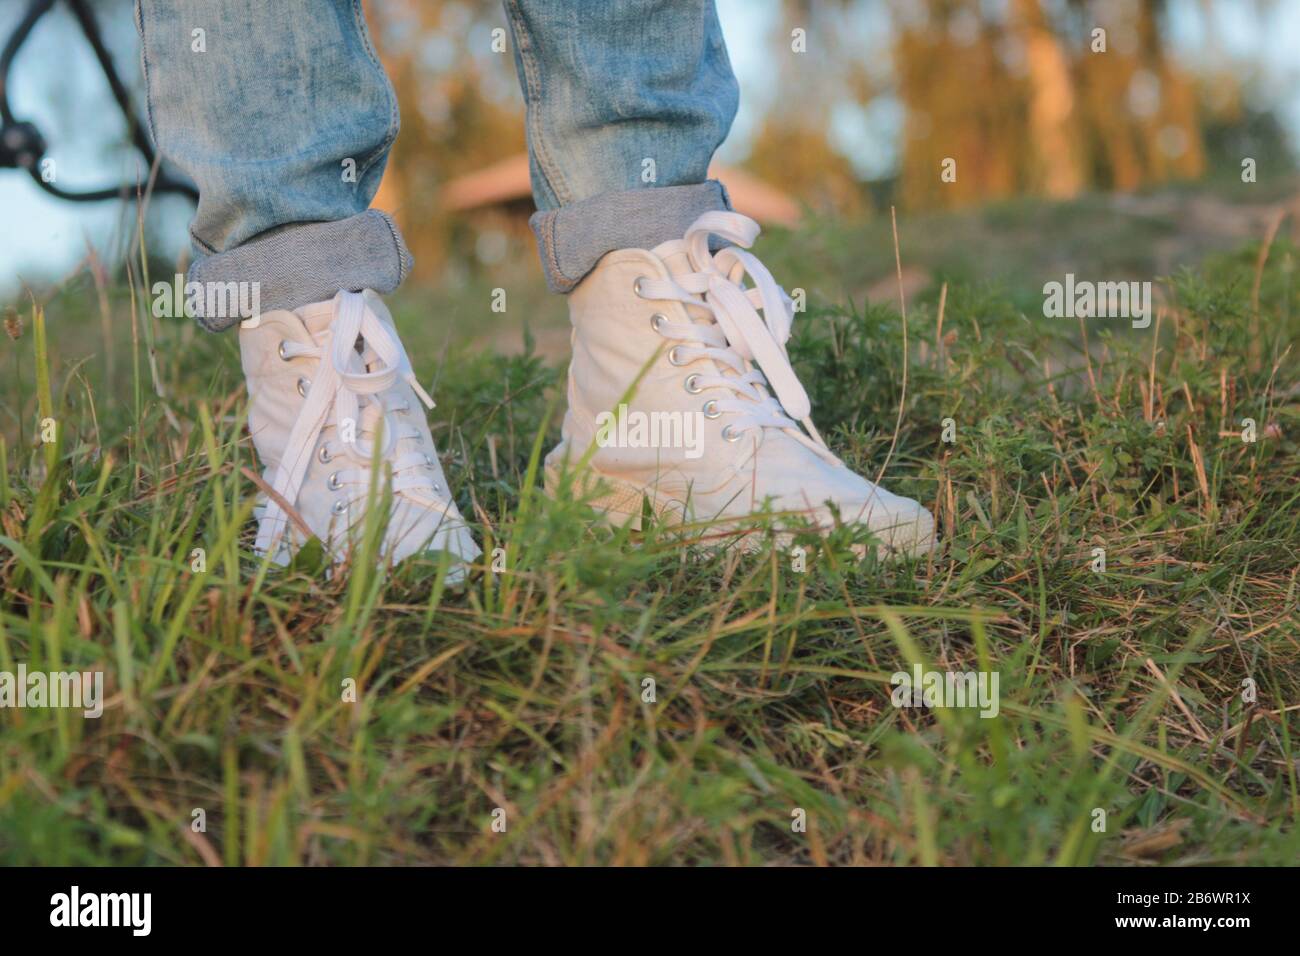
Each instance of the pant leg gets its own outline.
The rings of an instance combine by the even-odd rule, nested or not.
[[[549,285],[556,291],[569,291],[606,252],[625,247],[648,247],[683,235],[690,222],[704,211],[729,208],[722,184],[707,179],[711,157],[730,129],[739,97],[713,0],[503,0],[513,36],[515,62],[524,93],[531,174],[538,211],[532,219]]]
[[[196,182],[200,199],[190,230],[195,259],[188,279],[200,282],[257,282],[261,309],[290,308],[332,296],[339,288],[391,292],[410,270],[410,256],[393,221],[383,213],[369,209],[399,127],[398,102],[371,43],[359,0],[137,0],[136,21],[141,36],[150,128],[160,153]],[[247,315],[198,316],[209,329],[226,328]]]

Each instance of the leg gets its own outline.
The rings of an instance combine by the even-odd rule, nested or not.
[[[569,291],[610,250],[679,238],[702,211],[728,208],[724,190],[706,177],[713,154],[728,132],[737,108],[738,91],[712,0],[602,0],[504,0],[514,40],[514,54],[527,109],[527,130],[534,195],[539,211],[532,219],[549,284],[556,291]]]
[[[392,291],[410,269],[409,253],[389,216],[369,209],[399,125],[396,97],[370,42],[359,0],[137,0],[151,128],[160,151],[194,179],[201,197],[190,231],[197,258],[188,278],[202,290],[253,287],[257,296],[238,294],[239,308],[215,310],[198,294],[201,324],[214,331],[239,323],[240,350],[249,393],[249,426],[269,490],[257,509],[259,524],[254,550],[282,564],[309,537],[318,537],[339,561],[346,558],[372,504],[387,502],[383,557],[391,562],[424,551],[448,551],[454,577],[480,553],[452,500],[420,402],[434,404],[419,384],[380,294]],[[377,457],[388,495],[369,496],[370,474]]]
[[[202,282],[257,282],[262,309],[292,308],[332,296],[339,288],[391,292],[409,271],[410,256],[391,218],[369,209],[399,127],[397,99],[372,46],[358,0],[137,0],[137,26],[141,35],[151,131],[161,153],[188,174],[201,195],[190,232],[195,258],[190,280]],[[212,330],[226,328],[248,315],[198,315],[200,322]]]
[[[572,476],[610,519],[639,526],[645,500],[666,521],[704,521],[732,530],[747,545],[770,519],[788,536],[793,524],[829,530],[840,521],[861,526],[882,552],[925,553],[933,544],[933,519],[919,503],[893,495],[850,470],[828,447],[811,420],[810,402],[785,350],[794,317],[792,302],[749,248],[760,232],[757,223],[731,210],[721,185],[706,181],[709,160],[730,126],[738,97],[712,0],[616,0],[594,3],[506,0],[526,102],[534,190],[539,210],[532,221],[551,288],[568,293],[574,333],[562,442],[546,459],[546,487],[556,493]]]

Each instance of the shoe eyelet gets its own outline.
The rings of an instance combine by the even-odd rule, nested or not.
[[[333,515],[340,516],[347,512],[348,508],[348,504],[344,499],[339,499],[334,502],[332,509]]]
[[[691,394],[699,394],[702,390],[698,384],[699,373],[693,373],[684,379],[684,387],[687,392]]]
[[[722,413],[718,406],[718,401],[715,399],[711,399],[704,404],[703,409],[704,416],[709,419],[716,419],[720,417]]]
[[[289,357],[286,353],[287,340],[281,340],[278,346],[277,351],[279,358],[283,361],[289,361]]]
[[[633,292],[639,297],[643,297],[643,283],[650,277],[642,276],[636,279],[633,284]]]
[[[302,397],[306,399],[307,391],[311,386],[311,380],[304,378],[299,378],[297,382],[297,388],[298,394]]]
[[[651,328],[658,333],[663,334],[663,327],[668,321],[668,317],[662,313],[655,313],[650,320]]]
[[[445,494],[445,489],[440,483],[435,481],[431,484],[436,494]]]
[[[727,425],[721,432],[722,437],[729,442],[736,442],[741,438],[743,433],[736,429],[731,425]]]
[[[687,363],[682,358],[680,354],[681,346],[675,346],[668,352],[668,361],[674,366],[681,366]]]
[[[326,446],[322,445],[318,452],[318,460],[323,464],[327,464],[332,460],[332,456],[329,452]]]
[[[327,485],[330,490],[336,491],[341,489],[341,483],[339,478],[340,474],[338,471],[331,473],[327,481]]]
[[[426,453],[424,456],[425,465],[428,467],[433,467],[434,461],[432,457]]]

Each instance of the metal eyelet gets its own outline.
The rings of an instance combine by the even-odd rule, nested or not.
[[[693,373],[684,379],[684,387],[687,392],[691,394],[699,394],[702,390],[698,384],[699,374]]]
[[[281,340],[277,350],[279,357],[282,361],[289,361],[289,357],[286,353],[287,340]]]
[[[704,416],[709,419],[717,419],[722,414],[718,406],[718,401],[715,399],[711,399],[704,404],[703,409]]]
[[[311,380],[304,378],[299,378],[297,382],[297,389],[298,393],[301,397],[305,398],[307,394],[307,390],[311,387]]]
[[[322,445],[318,452],[318,460],[323,464],[327,464],[332,460],[332,456],[329,452],[326,446]]]
[[[680,352],[681,346],[675,346],[668,352],[668,359],[670,363],[675,366],[681,366],[687,363],[681,358]]]
[[[432,457],[426,453],[424,456],[425,465],[428,467],[433,467],[434,461]]]
[[[647,280],[650,277],[642,276],[636,279],[633,284],[633,291],[638,297],[642,297],[643,282]]]
[[[432,484],[434,491],[439,494],[444,494],[445,490],[440,483],[435,481]]]
[[[650,320],[650,325],[655,332],[662,334],[664,325],[668,322],[668,317],[662,313],[655,313]]]
[[[741,438],[743,433],[737,430],[732,425],[728,425],[722,430],[721,434],[724,439],[730,442],[736,442]]]
[[[336,471],[330,474],[327,483],[328,488],[331,490],[341,490],[341,483],[339,477],[340,473]]]
[[[333,503],[332,510],[333,514],[338,515],[342,515],[348,511],[348,503],[342,499],[338,499]]]

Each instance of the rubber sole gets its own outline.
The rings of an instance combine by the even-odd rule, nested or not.
[[[587,469],[580,472],[571,472],[569,477],[576,494],[584,497],[595,511],[613,526],[642,530],[647,500],[650,512],[669,525],[682,523],[681,512],[670,504],[657,504],[654,497],[644,487]],[[933,518],[928,511],[918,520],[885,529],[873,529],[880,541],[877,552],[879,558],[902,557],[923,557],[937,549]],[[728,543],[738,543],[743,550],[757,550],[766,530],[740,528],[735,529]],[[548,464],[544,469],[544,490],[549,497],[556,498],[561,484],[561,471],[554,466]],[[727,519],[721,519],[716,523],[723,537],[727,537]],[[737,524],[749,520],[746,515],[731,520]],[[793,538],[793,534],[786,534],[786,547]],[[778,532],[778,544],[783,539]]]

